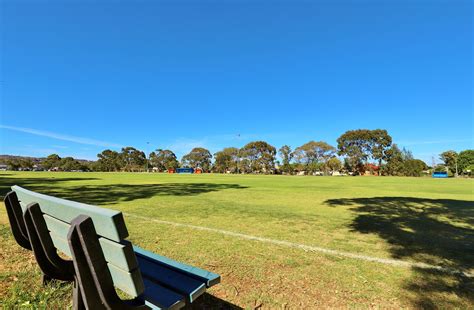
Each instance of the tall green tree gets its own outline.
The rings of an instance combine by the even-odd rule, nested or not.
[[[238,173],[239,157],[239,149],[234,147],[228,147],[214,154],[214,160],[213,171],[220,173],[227,173],[225,172]]]
[[[108,149],[101,152],[101,153],[97,155],[98,159],[95,169],[100,169],[101,171],[105,171],[109,172],[114,171],[120,171],[124,166],[125,165],[120,154],[118,152],[111,150]]]
[[[281,171],[285,173],[292,173],[293,168],[292,170],[291,162],[294,156],[294,154],[292,151],[291,147],[287,145],[283,145],[279,150],[279,154],[282,159],[282,164],[280,168]]]
[[[371,157],[378,162],[379,168],[382,166],[382,162],[386,160],[388,156],[387,151],[389,150],[392,143],[392,137],[388,134],[387,130],[380,129],[370,130],[370,149]]]
[[[186,154],[182,159],[182,165],[185,167],[200,168],[205,172],[209,172],[211,167],[211,162],[212,156],[209,150],[206,149],[201,147],[197,147],[192,149],[190,153]]]
[[[347,157],[349,165],[354,173],[364,173],[366,164],[371,155],[371,143],[372,138],[371,131],[367,129],[359,129],[357,130],[351,130],[347,131],[343,134],[337,139],[338,147],[338,155]]]
[[[308,172],[313,172],[321,169],[327,170],[326,162],[335,154],[336,150],[334,147],[323,141],[311,141],[301,146],[296,148],[294,153],[295,158],[298,162],[303,164]]]
[[[418,177],[422,175],[423,170],[424,170],[428,168],[426,164],[426,163],[421,160],[417,159],[409,159],[404,162],[403,167],[403,174],[406,176],[411,176]]]
[[[62,158],[59,165],[59,168],[64,171],[81,170],[83,169],[83,165],[72,157],[64,157],[66,158]]]
[[[47,157],[42,163],[43,168],[47,170],[51,169],[55,167],[59,167],[61,159],[62,158],[58,155],[56,154],[52,154],[48,156]]]
[[[471,170],[471,173],[474,173],[474,150],[464,150],[459,153],[458,160],[458,168],[459,172],[467,173],[467,170]]]
[[[124,162],[125,163],[124,167],[123,167],[125,171],[141,171],[145,169],[145,165],[147,160],[144,152],[136,149],[137,148],[131,147],[124,147],[121,151],[121,158]]]
[[[350,130],[346,132],[337,139],[338,145],[338,154],[342,156],[347,156],[351,166],[355,171],[363,174],[370,158],[378,162],[379,167],[381,167],[384,161],[387,161],[389,155],[389,151],[392,144],[392,139],[386,130],[380,129],[371,130],[367,129],[359,129],[357,130]]]
[[[170,169],[175,169],[179,167],[179,163],[175,154],[170,150],[157,149],[157,150],[151,153],[150,154],[150,162],[153,167],[155,167],[160,171],[164,171]]]
[[[404,148],[402,150],[394,143],[386,153],[386,165],[382,166],[381,170],[382,174],[386,175],[399,176],[413,176],[418,177],[422,175],[423,170],[426,170],[428,167],[424,161],[418,159],[414,159],[412,153],[408,150]]]
[[[264,141],[254,141],[247,144],[242,148],[240,149],[241,165],[243,172],[260,173],[270,174],[274,172],[275,162],[276,148]]]
[[[396,145],[398,144],[393,144],[386,154],[387,158],[387,164],[381,168],[381,172],[385,175],[400,176],[404,175],[404,166],[405,158],[403,151]]]
[[[456,173],[456,167],[458,155],[454,150],[449,150],[440,154],[440,158],[444,163],[444,164],[452,173]]]

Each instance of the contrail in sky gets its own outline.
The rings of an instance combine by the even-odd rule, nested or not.
[[[46,137],[54,139],[72,142],[80,144],[91,145],[114,148],[120,148],[123,146],[119,144],[87,138],[68,135],[46,131],[29,128],[19,127],[4,125],[0,124],[0,128],[20,132],[26,133],[34,135]]]

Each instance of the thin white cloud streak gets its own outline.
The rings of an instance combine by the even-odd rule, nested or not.
[[[67,141],[79,144],[99,146],[104,147],[117,148],[121,148],[122,145],[114,143],[103,141],[87,138],[68,135],[46,131],[29,128],[19,127],[4,125],[0,124],[0,128],[20,132],[26,133],[39,136],[50,138],[58,140]]]

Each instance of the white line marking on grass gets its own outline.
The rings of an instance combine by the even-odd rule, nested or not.
[[[467,277],[474,277],[474,274],[448,267],[439,266],[417,262],[410,262],[401,260],[380,258],[346,252],[319,247],[300,244],[292,242],[249,235],[218,229],[181,223],[172,222],[168,221],[150,218],[123,212],[124,215],[157,223],[179,227],[191,228],[192,229],[217,233],[238,238],[263,242],[291,248],[301,249],[306,251],[323,253],[329,255],[361,260],[373,262],[400,267],[415,268],[434,270],[455,275],[461,275]]]

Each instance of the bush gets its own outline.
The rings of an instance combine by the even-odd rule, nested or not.
[[[405,161],[403,170],[405,176],[413,176],[418,177],[422,175],[423,170],[427,168],[426,164],[422,161],[418,159],[411,159]]]

